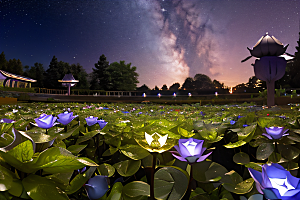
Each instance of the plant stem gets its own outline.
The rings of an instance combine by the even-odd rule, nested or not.
[[[152,153],[153,158],[152,161],[151,175],[150,188],[150,200],[155,200],[154,193],[154,176],[155,172],[156,162],[157,153],[153,152],[155,153]]]
[[[185,194],[183,199],[186,200],[188,200],[190,198],[192,186],[193,178],[193,164],[190,164],[191,168],[190,169],[190,177],[187,190]]]

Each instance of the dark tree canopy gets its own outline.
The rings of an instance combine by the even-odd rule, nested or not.
[[[297,51],[295,53],[295,57],[292,61],[288,61],[287,65],[286,66],[286,72],[284,76],[279,80],[275,82],[276,86],[276,88],[282,87],[283,88],[300,88],[300,47],[300,31],[299,33],[299,39],[298,42],[297,40],[298,46],[295,47]]]
[[[61,61],[58,62],[57,58],[54,55],[50,63],[49,67],[44,74],[45,77],[44,86],[48,88],[63,88],[62,84],[58,82],[58,80],[62,80],[65,75],[65,74],[72,73],[72,74],[76,80],[79,80],[79,83],[76,84],[75,88],[88,88],[87,74],[85,70],[79,63],[70,65],[69,63]]]
[[[164,84],[161,89],[161,90],[166,91],[164,90],[168,90],[168,88],[166,84]]]
[[[178,83],[174,83],[174,84],[170,86],[169,90],[172,91],[178,91],[180,87],[180,84]]]
[[[106,71],[109,66],[109,62],[106,59],[105,55],[103,53],[100,57],[98,62],[94,64],[95,68],[92,68],[93,72],[91,74],[90,89],[95,90],[103,90],[107,88],[108,81],[108,77],[107,76]]]
[[[37,82],[33,83],[32,84],[33,87],[39,87],[43,88],[44,86],[45,78],[44,80],[44,75],[45,71],[43,65],[44,64],[39,63],[35,63],[34,66],[33,66],[29,68],[29,66],[25,66],[25,69],[24,76],[26,76],[33,79],[37,80]]]
[[[155,86],[152,90],[161,90],[157,87],[159,86]]]
[[[144,84],[136,89],[139,91],[146,91],[151,89],[145,84]]]
[[[117,91],[128,91],[135,90],[138,82],[138,73],[136,73],[136,68],[135,66],[131,67],[131,63],[125,65],[125,61],[120,61],[119,63],[117,62],[111,63],[109,67],[105,70],[105,73],[107,77],[107,84],[106,84],[104,89],[106,90]]]
[[[187,90],[194,90],[195,89],[194,82],[193,78],[189,77],[188,78],[187,77],[185,81],[182,85],[182,89]]]
[[[3,51],[0,55],[0,69],[6,71],[7,67],[7,60],[6,60],[4,52]]]
[[[18,60],[14,58],[15,59],[11,59],[7,62],[6,69],[5,71],[18,75],[23,75],[23,67],[21,62],[18,58]]]

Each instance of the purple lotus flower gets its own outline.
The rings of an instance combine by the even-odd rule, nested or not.
[[[231,120],[230,123],[232,125],[234,125],[236,122],[237,121]]]
[[[94,176],[94,177],[89,179],[87,184],[83,185],[85,186],[85,189],[89,198],[90,199],[92,200],[101,198],[107,191],[109,189],[108,187],[107,176],[97,175],[99,176]]]
[[[263,133],[262,135],[263,135],[270,139],[279,139],[283,137],[283,136],[290,135],[287,133],[286,135],[286,132],[290,129],[284,129],[284,127],[268,127],[270,128],[265,128],[265,129],[267,133]]]
[[[66,111],[66,112],[59,114],[58,115],[59,119],[57,119],[58,122],[64,125],[65,125],[69,124],[72,120],[78,116],[78,115],[73,116],[73,112],[70,112]]]
[[[11,119],[5,118],[4,118],[0,120],[0,123],[14,123],[15,121]]]
[[[300,189],[299,179],[291,175],[289,171],[285,170],[282,166],[276,163],[272,163],[271,165],[266,164],[262,166],[262,172],[260,172],[250,168],[248,168],[250,174],[256,183],[256,187],[258,191],[266,197],[266,199],[274,199],[295,200],[300,199]]]
[[[109,123],[104,120],[98,120],[98,123],[100,127],[100,129],[102,129],[107,125],[105,124]]]
[[[200,140],[192,138],[188,138],[190,139],[179,139],[178,143],[180,144],[173,147],[178,151],[173,151],[171,152],[174,157],[182,161],[183,161],[187,162],[191,164],[196,162],[200,162],[206,159],[212,152],[209,153],[203,156],[202,157],[203,152],[207,149],[204,147],[202,147],[203,145],[204,140]],[[175,155],[178,154],[180,155]]]
[[[57,123],[55,122],[57,118],[58,117],[54,117],[51,115],[47,115],[43,113],[44,114],[39,115],[41,116],[37,118],[35,118],[36,125],[41,128],[46,129],[48,129],[54,126],[59,123]]]
[[[87,123],[88,126],[91,126],[97,123],[98,121],[98,117],[95,117],[91,116],[87,118],[85,118],[85,119]]]

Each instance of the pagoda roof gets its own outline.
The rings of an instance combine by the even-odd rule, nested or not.
[[[1,70],[0,71],[0,79],[12,79],[25,82],[36,82],[38,81],[30,78],[29,78],[14,74]]]

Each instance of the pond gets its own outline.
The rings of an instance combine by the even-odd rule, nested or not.
[[[224,105],[217,106],[194,104],[171,105],[146,103],[141,104],[107,103],[20,103],[16,105],[1,105],[0,110],[1,117],[0,142],[0,198],[5,199],[89,199],[171,199],[263,199],[263,194],[266,199],[298,199],[299,193],[297,189],[300,176],[298,172],[300,144],[299,104],[268,108],[252,104]]]

